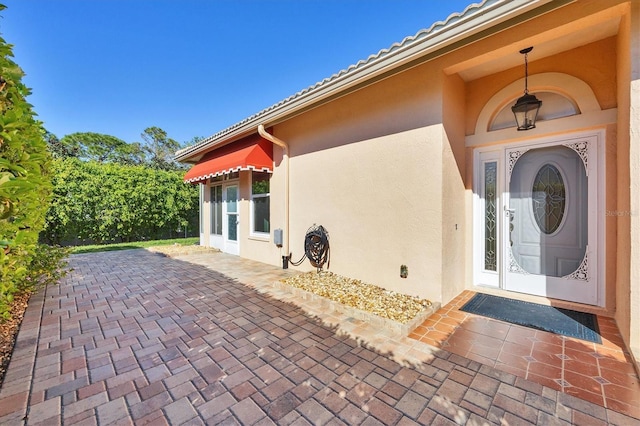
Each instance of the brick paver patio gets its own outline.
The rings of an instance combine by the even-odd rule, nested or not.
[[[70,260],[74,270],[59,286],[51,287],[32,297],[0,396],[0,424],[284,424],[471,424],[635,424],[638,420],[447,352],[415,344],[407,347],[404,339],[380,336],[354,338],[340,331],[345,328],[325,325],[323,313],[309,314],[290,300],[279,300],[268,291],[268,284],[288,272],[223,254],[193,255],[188,263],[142,250],[75,255]],[[421,362],[401,362],[400,352],[406,360],[417,359]]]

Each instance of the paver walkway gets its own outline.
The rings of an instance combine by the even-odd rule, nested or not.
[[[442,350],[429,349],[427,345],[405,349],[405,354],[424,348],[424,361],[417,363],[398,363],[396,355],[324,324],[321,318],[268,294],[264,285],[288,271],[219,254],[191,258],[189,263],[140,250],[72,256],[73,271],[59,286],[51,287],[33,297],[23,323],[13,357],[0,393],[0,424],[284,424],[515,424],[632,424],[637,421],[616,412]]]

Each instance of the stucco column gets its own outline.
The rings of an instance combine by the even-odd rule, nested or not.
[[[630,232],[631,236],[630,255],[630,348],[638,364],[640,361],[640,2],[631,1],[630,50],[631,65],[630,75],[630,118],[629,122],[630,142],[629,146],[630,176]]]

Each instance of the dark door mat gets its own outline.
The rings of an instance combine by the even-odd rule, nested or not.
[[[479,293],[478,293],[459,310],[535,329],[584,340],[596,343],[602,343],[596,316],[592,314],[579,312],[571,310],[542,305]]]

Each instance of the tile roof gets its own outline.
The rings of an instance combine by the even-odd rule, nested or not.
[[[467,18],[485,8],[490,4],[498,2],[498,0],[483,0],[478,3],[473,3],[466,7],[464,11],[452,13],[443,21],[437,21],[427,29],[422,29],[413,36],[409,36],[387,48],[381,50],[375,54],[370,55],[367,59],[361,60],[345,69],[338,72],[260,111],[229,127],[177,152],[176,157],[180,159],[186,159],[191,154],[203,147],[223,140],[228,135],[247,124],[255,121],[259,118],[288,105],[303,97],[321,89],[350,75],[355,74],[364,69],[370,64],[385,58],[398,50],[407,48],[440,31],[450,27],[463,18]]]

